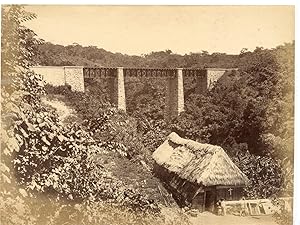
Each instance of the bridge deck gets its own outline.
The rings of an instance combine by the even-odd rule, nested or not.
[[[172,77],[176,76],[176,74],[177,68],[123,68],[123,70],[124,76],[149,77]],[[84,67],[83,70],[84,77],[87,78],[103,77],[116,76],[118,67]],[[205,76],[207,69],[193,68],[178,68],[181,69],[184,76]]]

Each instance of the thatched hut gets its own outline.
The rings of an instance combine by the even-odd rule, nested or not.
[[[198,143],[198,142],[182,138],[173,132],[168,136],[166,141],[153,153],[153,157],[156,162],[154,170],[181,206],[188,205],[201,211],[207,210],[214,211],[215,204],[219,199],[232,200],[239,200],[243,195],[243,188],[249,181],[245,174],[234,164],[222,148],[214,145]]]

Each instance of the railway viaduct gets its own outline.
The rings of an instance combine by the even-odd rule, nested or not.
[[[42,75],[45,82],[54,86],[65,85],[70,85],[72,90],[81,92],[85,91],[84,82],[87,79],[95,79],[99,77],[108,79],[110,98],[112,104],[116,105],[118,109],[126,112],[125,77],[129,76],[138,77],[164,77],[166,80],[166,114],[170,116],[178,115],[184,111],[184,99],[183,78],[189,76],[194,76],[196,79],[196,92],[200,93],[213,87],[214,83],[228,71],[237,70],[236,68],[231,69],[217,68],[207,68],[203,69],[187,68],[162,69],[160,68],[136,68],[114,67],[94,67],[72,66],[36,66],[31,68],[35,73]]]

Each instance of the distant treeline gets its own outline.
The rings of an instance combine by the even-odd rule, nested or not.
[[[78,44],[75,44],[66,46],[54,44],[47,42],[38,47],[39,53],[36,57],[36,61],[41,65],[61,66],[65,65],[96,66],[107,66],[142,67],[158,67],[162,68],[187,67],[197,68],[208,67],[223,67],[227,68],[236,67],[243,64],[242,56],[246,55],[250,52],[246,49],[242,49],[240,55],[231,55],[224,53],[209,53],[206,51],[202,51],[198,53],[191,53],[183,55],[173,53],[171,50],[153,52],[141,56],[129,55],[118,53],[113,53],[97,47],[93,46],[84,47]]]

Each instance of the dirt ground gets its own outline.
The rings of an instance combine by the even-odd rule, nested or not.
[[[59,99],[60,96],[51,96],[51,98],[42,98],[42,102],[47,105],[55,109],[56,109],[56,111],[60,120],[61,121],[65,124],[76,122],[79,120],[76,115],[74,110],[69,108],[64,102]]]
[[[243,217],[231,215],[222,216],[218,216],[214,214],[207,212],[202,212],[204,213],[199,213],[197,217],[190,217],[190,220],[193,225],[277,225],[277,224],[274,220],[271,215],[259,216],[251,216]]]

